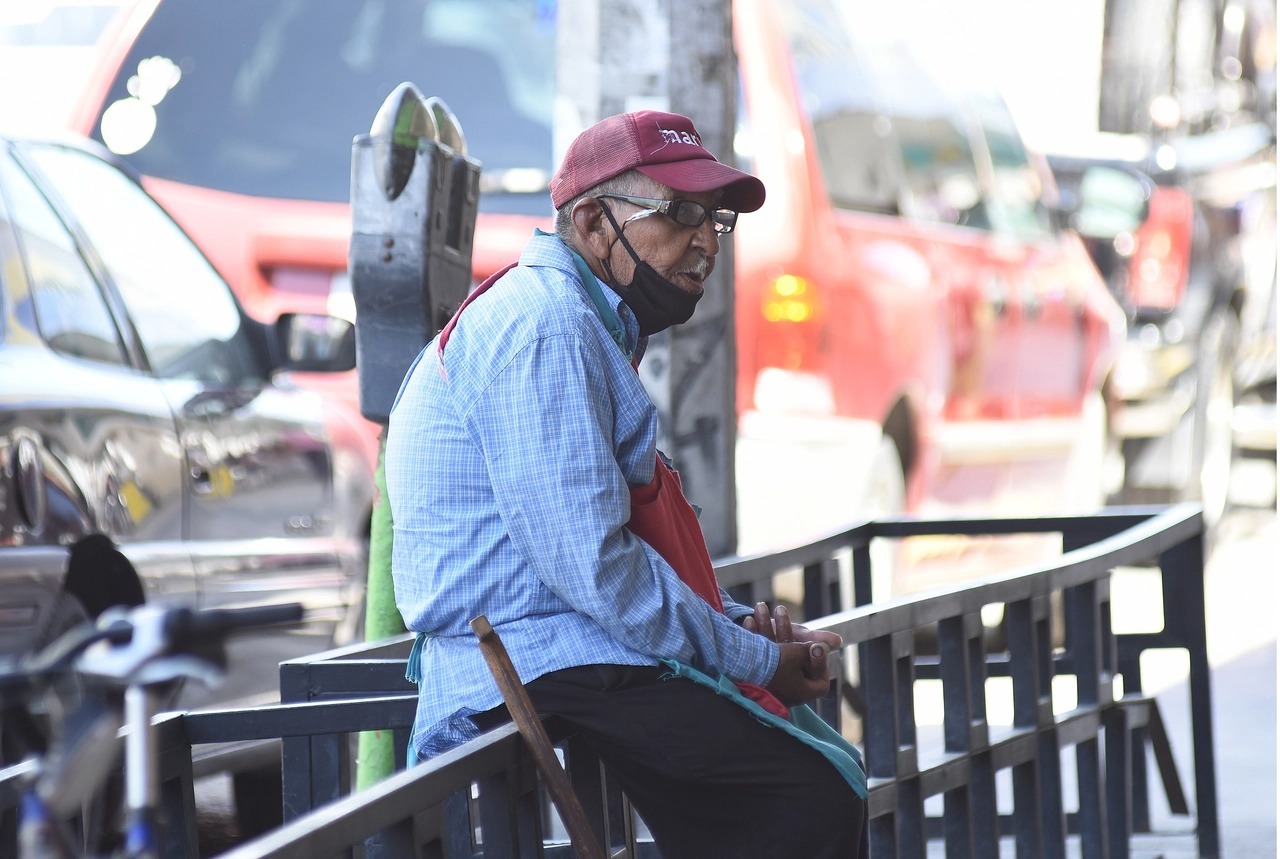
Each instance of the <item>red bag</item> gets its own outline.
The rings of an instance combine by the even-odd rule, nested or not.
[[[723,604],[714,571],[695,512],[684,496],[678,473],[667,466],[660,455],[655,462],[654,478],[648,485],[631,489],[631,516],[627,527],[662,556],[692,590],[718,611],[723,612]],[[781,718],[789,718],[789,712],[779,699],[762,687],[754,684],[735,683],[744,695]]]

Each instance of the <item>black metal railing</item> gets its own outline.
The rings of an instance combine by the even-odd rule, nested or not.
[[[872,857],[923,857],[930,839],[943,842],[947,856],[995,856],[1010,842],[1018,857],[1065,857],[1073,838],[1082,857],[1127,857],[1136,835],[1150,831],[1153,788],[1146,774],[1151,754],[1170,812],[1195,816],[1189,832],[1202,858],[1220,855],[1203,580],[1203,530],[1197,506],[1116,509],[1089,516],[1029,519],[876,520],[787,551],[719,561],[716,574],[742,601],[772,600],[775,577],[784,570],[802,570],[805,623],[840,632],[847,646],[832,658],[842,677],[816,709],[862,745],[868,769]],[[555,829],[533,765],[513,728],[504,728],[353,794],[349,786],[349,734],[364,730],[390,730],[402,750],[414,709],[413,687],[402,679],[407,636],[282,664],[282,700],[299,702],[249,710],[169,715],[160,720],[171,841],[167,855],[191,855],[191,746],[268,737],[283,738],[285,825],[226,854],[235,859],[316,855],[459,856],[571,855]],[[1053,561],[943,590],[882,603],[871,603],[871,542],[940,534],[983,535],[1060,534],[1064,552]],[[618,855],[656,856],[597,760],[564,725],[551,719],[547,725],[602,840]],[[1184,649],[1188,656],[1194,812],[1186,801],[1158,706],[1143,690],[1139,659],[1146,650]],[[1114,569],[1147,566],[1160,575],[1164,626],[1157,632],[1115,635],[1111,627],[1111,580]],[[941,688],[942,725],[921,724],[917,705],[922,685]],[[839,612],[841,566],[851,571],[855,608]],[[1074,707],[1055,712],[1055,678],[1074,687]],[[1004,609],[998,642],[981,617],[993,605]],[[1013,716],[1006,724],[990,720],[986,702],[998,697]],[[0,806],[6,805],[5,774],[0,772]]]

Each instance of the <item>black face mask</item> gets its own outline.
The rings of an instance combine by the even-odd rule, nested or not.
[[[622,230],[605,204],[599,203],[635,266],[632,282],[626,286],[619,285],[606,257],[602,262],[609,278],[608,283],[621,297],[626,305],[635,313],[641,336],[649,336],[664,330],[673,325],[685,323],[691,316],[703,292],[693,293],[687,292],[661,276],[648,263],[641,260],[623,234]]]

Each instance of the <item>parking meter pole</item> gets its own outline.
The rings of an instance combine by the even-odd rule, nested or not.
[[[466,143],[456,118],[439,98],[426,98],[413,84],[405,82],[395,88],[376,113],[370,132],[353,140],[351,186],[352,230],[348,263],[356,312],[356,341],[361,413],[384,427],[377,474],[378,499],[372,522],[366,610],[366,640],[374,640],[399,634],[406,629],[395,605],[391,569],[393,538],[391,512],[387,502],[383,455],[390,409],[405,374],[420,351],[444,325],[464,299],[471,285],[471,256],[479,189],[480,164],[466,155]],[[369,732],[360,736],[356,786],[369,786],[393,772],[395,756],[391,732]]]
[[[371,641],[403,634],[406,629],[395,602],[391,573],[393,521],[387,498],[384,467],[385,429],[380,440],[379,461],[375,476],[377,495],[371,523],[370,547],[366,593],[365,639]],[[390,732],[378,731],[359,734],[356,779],[357,789],[365,789],[393,772],[395,756]]]

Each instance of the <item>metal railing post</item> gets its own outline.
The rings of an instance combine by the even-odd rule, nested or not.
[[[1221,854],[1212,712],[1211,671],[1208,657],[1204,581],[1204,549],[1202,533],[1180,543],[1162,554],[1160,558],[1167,629],[1188,652],[1190,701],[1194,766],[1196,786],[1196,807],[1201,859],[1217,859]]]

